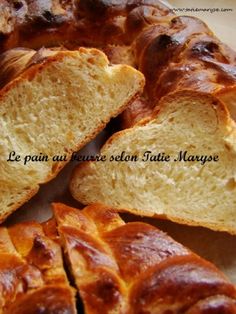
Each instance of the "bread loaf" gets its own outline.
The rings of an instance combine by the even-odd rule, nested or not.
[[[0,227],[0,313],[7,314],[32,314],[45,313],[49,314],[100,313],[106,314],[115,313],[123,314],[150,313],[170,313],[203,314],[207,313],[234,314],[236,309],[236,289],[220,271],[212,264],[204,260],[153,226],[142,222],[125,223],[115,209],[99,204],[94,204],[80,210],[58,203],[53,205],[54,217],[48,221],[41,224],[34,222],[26,222],[7,227]],[[84,311],[75,306],[74,289],[69,285],[64,267],[66,264],[71,283],[76,285],[81,300],[84,306]],[[63,265],[60,246],[64,255],[65,263]]]
[[[1,201],[0,220],[1,221],[36,193],[40,185],[54,178],[61,169],[70,159],[72,152],[78,150],[87,143],[98,133],[102,130],[108,121],[119,113],[141,92],[144,82],[142,74],[130,67],[125,65],[109,66],[106,56],[98,50],[81,48],[77,51],[54,51],[42,50],[37,52],[30,50],[18,50],[9,51],[4,55],[1,66],[0,83],[3,87],[0,91],[0,126],[1,130],[0,141],[0,179],[1,183],[0,196]]]
[[[174,314],[181,313],[196,313],[200,314],[211,313],[224,313],[233,314],[236,310],[236,289],[215,266],[196,255],[153,226],[140,222],[125,223],[114,209],[100,204],[93,204],[80,211],[62,204],[53,204],[54,216],[63,248],[66,255],[70,271],[73,276],[85,309],[85,314],[116,313],[138,314],[145,313],[170,313]]]
[[[28,222],[15,225],[9,228],[1,227],[0,230],[0,313],[5,314],[32,314],[43,313],[54,314],[63,313],[74,314],[76,313],[74,289],[70,287],[64,270],[60,246],[49,238],[45,236],[41,224],[34,222]]]
[[[106,162],[89,162],[80,164],[75,170],[70,185],[72,194],[76,199],[84,204],[90,204],[96,202],[106,203],[112,207],[126,210],[141,215],[163,217],[177,222],[208,227],[214,230],[227,231],[236,235],[236,128],[235,123],[229,116],[228,112],[222,103],[212,96],[188,91],[183,91],[168,96],[161,101],[160,107],[150,120],[139,124],[130,129],[122,131],[113,135],[101,150],[101,154],[106,156]],[[131,156],[138,156],[137,160]],[[123,162],[121,157],[123,151]]]
[[[216,38],[207,25],[200,20],[194,17],[181,16],[170,19],[167,24],[155,24],[144,29],[142,31],[132,43],[132,48],[121,49],[115,46],[110,46],[104,49],[111,61],[115,63],[120,63],[128,60],[129,64],[134,65],[145,75],[146,83],[144,98],[140,103],[135,102],[123,113],[123,128],[131,127],[139,120],[149,116],[162,97],[170,93],[185,89],[209,93],[220,99],[227,107],[233,119],[236,120],[236,52]],[[128,52],[129,58],[126,55]]]
[[[123,116],[123,127],[130,127],[139,120],[149,115],[160,99],[167,94],[177,90],[188,89],[211,93],[215,95],[226,104],[234,119],[236,119],[236,93],[235,89],[236,81],[236,53],[217,39],[205,23],[195,17],[179,17],[167,6],[157,0],[134,0],[106,1],[102,0],[58,1],[48,0],[44,1],[34,0],[30,1],[20,0],[15,1],[4,0],[0,3],[2,12],[0,24],[0,52],[18,47],[39,48],[43,46],[50,47],[63,45],[71,50],[80,46],[98,47],[106,52],[112,63],[127,63],[136,67],[145,74],[147,81],[144,97],[146,102],[135,102]]]

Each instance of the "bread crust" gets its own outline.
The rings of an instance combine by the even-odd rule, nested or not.
[[[144,27],[154,22],[165,20],[174,15],[172,11],[166,6],[160,2],[155,0],[129,1],[124,0],[120,1],[88,0],[84,0],[77,2],[71,0],[65,1],[57,1],[47,0],[42,3],[37,0],[29,2],[20,0],[13,4],[11,0],[4,0],[2,4],[2,9],[5,13],[0,31],[2,38],[0,47],[0,51],[5,51],[19,46],[24,47],[35,48],[64,45],[70,48],[76,45],[85,46],[100,46],[108,43],[112,44],[131,43],[136,34]],[[9,16],[14,17],[9,20]]]

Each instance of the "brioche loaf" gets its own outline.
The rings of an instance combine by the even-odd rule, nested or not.
[[[104,49],[110,59],[114,63],[121,63],[126,62],[137,67],[145,75],[146,81],[145,93],[142,101],[135,101],[122,115],[122,122],[123,128],[131,127],[138,121],[150,115],[159,100],[167,94],[186,89],[209,93],[215,96],[225,103],[233,119],[236,120],[236,52],[218,40],[205,23],[194,17],[181,16],[170,19],[167,24],[155,24],[144,29],[142,31],[133,42],[132,49],[128,48],[125,50],[115,46],[109,46]]]
[[[184,91],[165,97],[160,105],[160,111],[155,114],[151,120],[141,123],[130,129],[122,131],[112,136],[101,150],[101,154],[107,157],[105,162],[89,162],[80,164],[75,170],[70,185],[72,194],[76,199],[85,204],[90,204],[96,202],[106,202],[110,206],[142,215],[164,217],[174,221],[194,225],[199,225],[236,234],[236,127],[234,121],[229,117],[228,112],[222,103],[212,96],[188,91]],[[121,156],[122,152],[130,156],[129,161],[115,161],[115,156]],[[167,161],[161,160],[158,154],[171,157]],[[138,156],[138,161],[130,161],[132,156]]]
[[[169,93],[174,91],[188,88],[193,90],[206,91],[219,97],[227,106],[232,115],[236,120],[236,67],[236,53],[217,39],[205,23],[195,17],[177,17],[170,8],[157,0],[132,0],[106,1],[102,0],[58,1],[47,0],[43,1],[35,0],[30,1],[20,0],[15,1],[7,0],[1,0],[0,40],[0,52],[18,47],[39,48],[43,46],[50,47],[63,45],[71,49],[80,46],[98,47],[104,50],[113,63],[127,63],[135,66],[145,74],[147,81],[144,97],[145,101],[133,103],[123,115],[123,127],[129,127],[144,117],[149,116],[159,99]]]
[[[80,210],[58,203],[53,205],[54,217],[48,221],[41,224],[34,222],[25,222],[7,227],[0,227],[0,313],[7,314],[36,314],[40,313],[55,314],[94,313],[102,314],[115,313],[121,314],[156,313],[170,313],[203,314],[208,313],[235,314],[236,308],[236,289],[220,271],[212,264],[201,258],[182,245],[176,242],[166,234],[151,225],[141,222],[125,223],[115,209],[99,204],[94,204]],[[76,286],[84,306],[84,311],[75,307],[74,290],[69,284],[64,269],[64,265],[68,265],[67,272]],[[63,264],[60,245],[65,258],[65,264]]]
[[[9,228],[1,227],[0,230],[0,313],[5,314],[36,314],[40,313],[57,314],[62,313],[75,314],[76,312],[74,293],[74,289],[70,287],[64,270],[60,246],[53,241],[44,234],[42,226],[38,223],[34,222],[28,222],[15,225]]]
[[[139,314],[143,313],[158,314],[170,313],[174,314],[181,313],[194,313],[203,314],[207,313],[234,314],[236,310],[236,289],[215,266],[196,255],[153,226],[140,222],[125,223],[114,209],[98,204],[93,204],[80,211],[62,204],[53,204],[53,210],[61,242],[67,257],[67,261],[85,308],[85,313],[102,314],[114,313]]]
[[[1,183],[0,196],[1,201],[0,222],[12,212],[36,193],[40,184],[51,180],[70,159],[72,152],[78,150],[96,135],[106,124],[110,119],[122,111],[142,89],[144,82],[142,74],[129,66],[123,65],[109,66],[106,56],[98,50],[81,48],[77,51],[54,51],[42,50],[38,53],[27,50],[17,50],[7,52],[2,61],[2,82],[4,86],[0,91],[0,126],[1,130],[0,141],[0,179]],[[20,159],[15,159],[18,154]]]

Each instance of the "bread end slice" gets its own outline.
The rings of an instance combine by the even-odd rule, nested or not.
[[[0,196],[1,201],[0,220],[2,220],[36,193],[40,185],[52,179],[69,160],[72,152],[78,150],[92,139],[99,131],[103,129],[110,119],[120,113],[142,90],[144,83],[143,75],[131,67],[124,65],[109,66],[106,55],[98,50],[81,48],[77,51],[60,51],[51,56],[44,59],[39,63],[33,65],[5,86],[0,92],[0,126],[1,130],[0,141],[0,178],[1,183]],[[20,157],[20,161],[16,162],[7,161],[12,150]],[[53,161],[54,155],[63,156],[63,161]]]
[[[101,153],[107,156],[107,162],[91,162],[80,164],[75,170],[71,180],[70,188],[74,198],[85,204],[100,202],[119,209],[142,215],[166,218],[176,222],[192,225],[204,226],[215,230],[226,231],[236,235],[236,130],[235,123],[230,118],[227,110],[220,101],[209,95],[188,91],[182,91],[166,97],[160,104],[151,120],[141,123],[130,129],[122,131],[112,136],[102,149]],[[110,161],[112,156],[121,155],[122,151],[131,156],[138,155],[138,161]],[[147,150],[152,155],[164,154],[170,156],[170,161],[142,161],[147,159]],[[179,160],[180,152],[186,152],[186,160]],[[211,161],[204,161],[204,156]],[[199,161],[195,160],[198,155]],[[217,161],[213,161],[214,156]]]

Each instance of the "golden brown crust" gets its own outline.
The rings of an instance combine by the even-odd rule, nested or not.
[[[229,298],[221,295],[216,295],[218,296],[211,297],[201,300],[189,309],[186,313],[187,314],[227,314],[236,313],[236,301]]]
[[[118,308],[122,309],[117,313],[156,313],[157,309],[163,313],[173,310],[173,313],[185,313],[188,309],[190,312],[199,308],[204,313],[203,308],[213,309],[213,302],[218,301],[215,307],[219,311],[223,307],[233,314],[236,297],[236,289],[215,266],[196,255],[169,237],[164,233],[152,226],[141,222],[125,223],[113,208],[99,204],[95,204],[85,207],[82,211],[60,204],[53,204],[54,216],[57,222],[58,230],[64,250],[67,254],[67,260],[70,266],[87,313],[100,313],[99,304],[107,304],[102,313],[110,313]]]
[[[169,21],[169,25],[154,25],[144,30],[133,43],[135,54],[135,61],[137,68],[144,73],[146,80],[146,92],[148,96],[149,106],[154,107],[162,97],[170,93],[186,89],[209,93],[217,96],[220,91],[224,91],[227,95],[227,88],[236,85],[236,53],[218,40],[205,24],[198,19],[193,17],[176,17]],[[124,126],[127,126],[128,114],[124,116]],[[136,112],[132,105],[127,111]],[[226,99],[225,103],[228,103]]]
[[[56,222],[54,218],[52,218],[42,223],[41,224],[43,228],[43,230],[46,236],[53,240],[55,242],[59,244],[60,244],[59,240],[59,236],[58,235]]]
[[[132,290],[131,297],[133,307],[139,312],[150,310],[156,306],[160,306],[173,307],[177,313],[180,312],[184,312],[191,306],[203,298],[220,294],[228,296],[234,300],[235,300],[235,289],[232,285],[231,287],[225,282],[225,278],[211,265],[207,262],[194,256],[189,255],[185,257],[180,256],[176,256],[159,264],[148,273],[141,275],[140,281],[136,282],[135,283]]]
[[[109,43],[118,44],[126,42],[130,44],[135,36],[145,27],[154,23],[158,23],[164,19],[174,15],[171,10],[160,2],[155,0],[129,1],[124,0],[118,1],[90,0],[74,1],[50,0],[42,1],[36,0],[32,1],[18,0],[13,2],[9,0],[4,0],[1,6],[3,11],[2,20],[0,26],[0,33],[2,38],[0,51],[4,51],[10,49],[21,46],[25,47],[36,48],[44,46],[57,46],[62,44],[70,46],[75,44],[79,45],[96,46]]]
[[[36,64],[41,63],[48,57],[56,55],[59,49],[58,50],[41,48],[40,50],[36,51],[32,49],[22,48],[16,48],[7,51],[1,55],[0,66],[0,89],[6,85],[21,74],[31,66]]]
[[[187,46],[184,51],[180,53],[179,57],[172,60],[164,70],[160,72],[158,78],[151,84],[152,88],[151,95],[157,100],[161,98],[165,95],[174,91],[186,89],[186,88],[215,94],[214,93],[228,86],[235,85],[236,79],[236,53],[227,48],[214,37],[205,34],[203,35],[198,35],[195,39],[194,37],[188,41]]]
[[[68,300],[73,300],[72,291],[65,286],[55,285],[50,285],[52,286],[43,287],[27,294],[23,294],[17,298],[16,302],[10,305],[10,306],[3,314],[36,314],[40,313],[55,314],[63,313],[64,314],[73,314],[77,313],[77,312],[73,304]]]
[[[58,227],[58,231],[60,236],[62,245],[66,254],[67,260],[76,284],[79,289],[79,293],[83,300],[86,313],[110,313],[110,311],[116,309],[119,313],[123,313],[123,305],[125,302],[125,285],[119,277],[119,271],[118,266],[109,248],[103,240],[99,238],[95,221],[90,216],[68,206],[61,204],[53,204],[54,214]]]
[[[45,236],[41,224],[34,222],[26,222],[7,228],[0,228],[0,272],[0,311],[5,314],[16,313],[46,313],[53,314],[59,313],[60,306],[67,314],[76,313],[75,307],[74,290],[70,287],[64,270],[60,247],[52,240]]]

